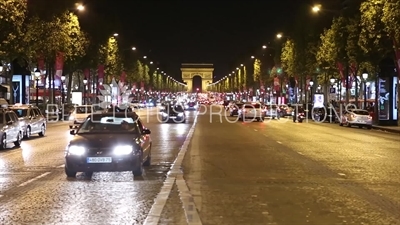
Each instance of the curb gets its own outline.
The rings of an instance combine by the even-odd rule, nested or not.
[[[388,132],[392,133],[396,133],[400,134],[400,129],[396,129],[388,127],[374,126],[373,124],[372,128],[376,130],[379,130]]]

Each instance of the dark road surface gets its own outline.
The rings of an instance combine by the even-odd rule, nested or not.
[[[64,150],[69,138],[68,124],[60,123],[49,125],[46,137],[24,141],[21,147],[0,152],[0,224],[144,224],[148,225],[165,224],[243,225],[274,224],[280,225],[305,224],[325,225],[350,224],[393,225],[400,224],[400,135],[371,130],[341,127],[331,124],[302,123],[298,124],[285,119],[250,123],[229,123],[223,116],[221,124],[217,115],[210,116],[210,107],[207,112],[195,118],[195,112],[188,112],[189,117],[185,124],[161,124],[157,119],[155,110],[140,113],[152,133],[152,166],[146,169],[143,178],[133,178],[132,172],[112,173],[94,173],[91,178],[79,173],[77,179],[66,179],[63,167]],[[215,113],[220,109],[216,106],[212,106]]]
[[[228,123],[223,117],[223,123],[219,123],[219,116],[199,115],[195,132],[184,162],[185,179],[190,189],[203,224],[283,224],[287,225],[298,224],[332,225],[341,224],[400,224],[400,135],[384,133],[379,131],[340,127],[336,124],[296,123],[286,119],[248,123]]]
[[[151,130],[153,142],[152,149],[152,166],[145,169],[145,175],[141,178],[134,179],[131,172],[111,173],[94,173],[92,177],[87,177],[79,173],[76,179],[67,179],[63,169],[64,158],[64,152],[69,136],[68,124],[60,122],[56,124],[50,124],[45,138],[34,137],[30,140],[24,141],[21,147],[0,152],[0,224],[142,224],[146,217],[172,163],[185,139],[194,117],[194,112],[189,113],[189,117],[185,124],[163,124],[157,121],[156,110],[146,113],[142,113],[142,119]]]

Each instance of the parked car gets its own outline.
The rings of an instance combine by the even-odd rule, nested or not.
[[[38,107],[32,105],[28,105],[16,104],[11,106],[10,105],[9,109],[15,112],[21,123],[23,134],[23,135],[26,139],[30,138],[32,134],[37,134],[40,136],[44,136],[46,132],[47,126],[47,121],[44,115],[43,115]]]

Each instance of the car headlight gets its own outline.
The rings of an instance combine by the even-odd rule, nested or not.
[[[168,117],[168,114],[163,112],[162,115],[164,117]]]
[[[133,146],[127,145],[123,145],[125,146],[116,146],[113,151],[115,155],[127,155],[133,152]]]
[[[179,113],[177,116],[179,117],[183,117],[184,114],[183,113]]]
[[[81,146],[70,146],[68,149],[68,153],[74,155],[80,155],[78,156],[85,154],[85,148]]]

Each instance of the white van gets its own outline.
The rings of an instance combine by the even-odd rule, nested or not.
[[[79,127],[79,125],[83,123],[88,116],[93,113],[101,113],[101,111],[98,111],[92,112],[93,108],[92,105],[81,105],[79,106],[75,106],[69,118],[70,123],[69,128],[72,129]]]

